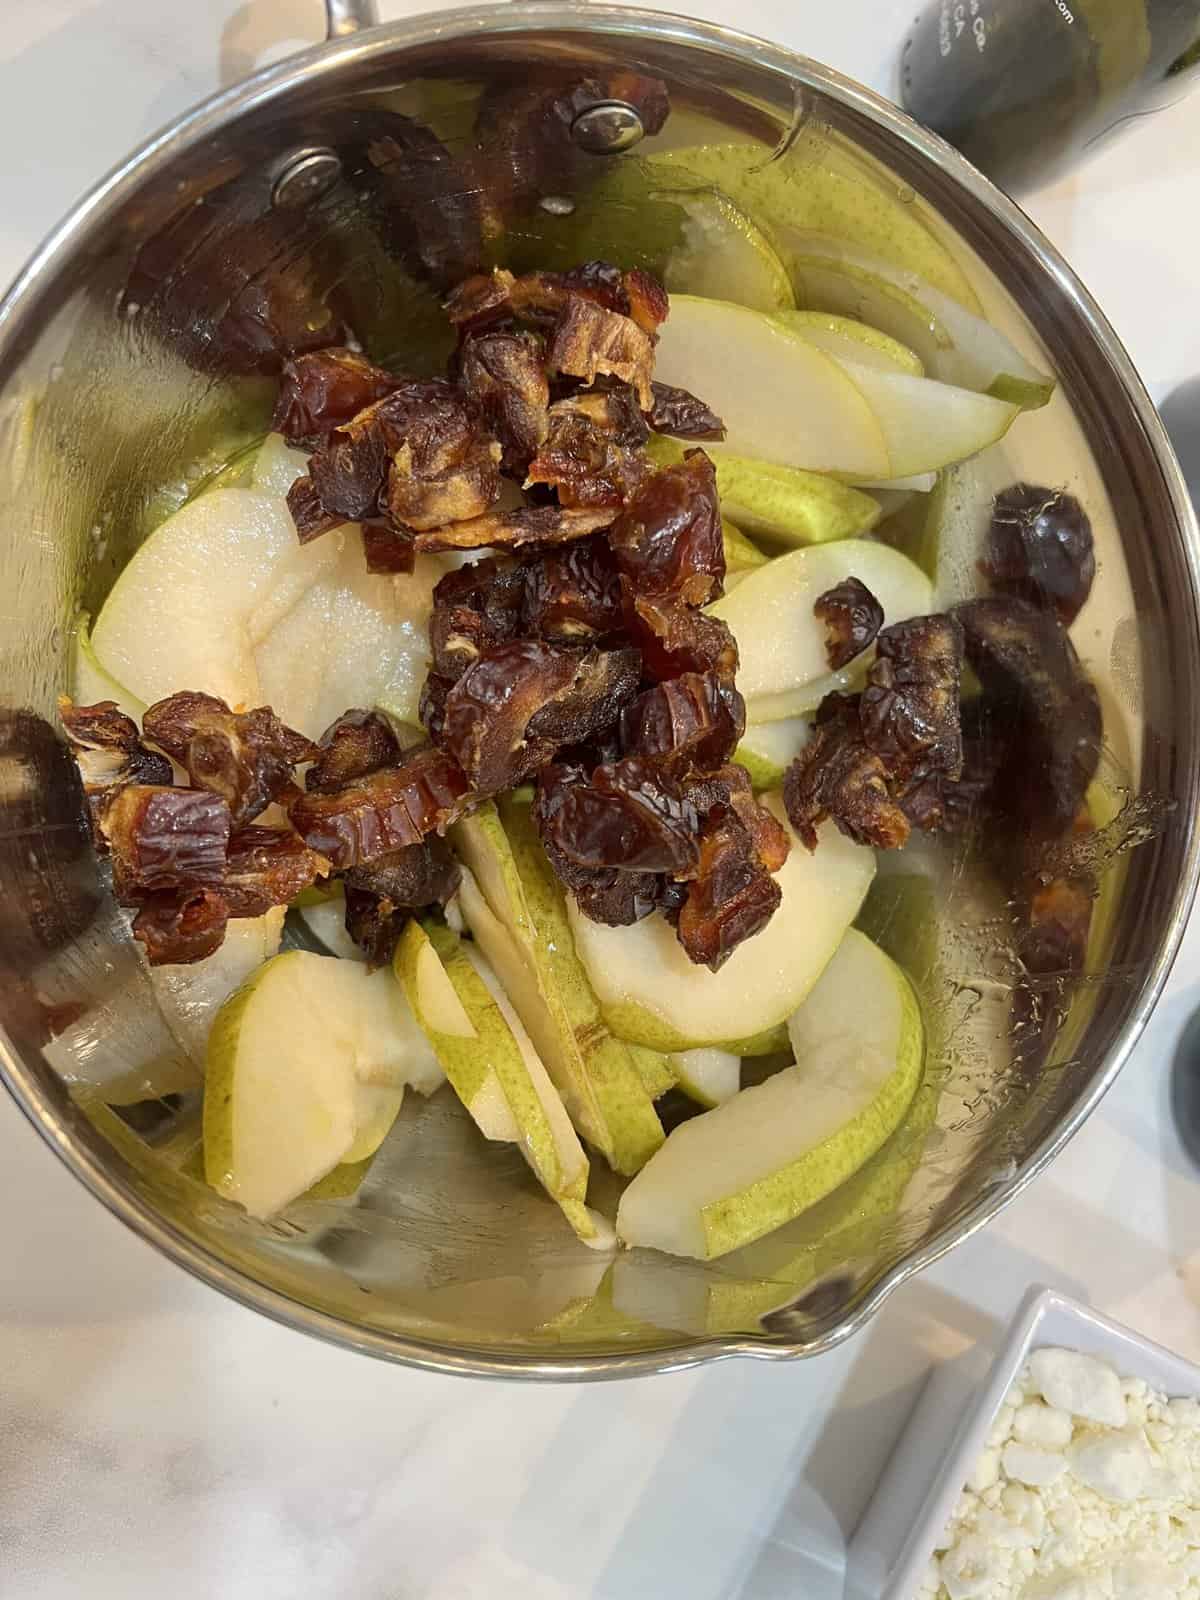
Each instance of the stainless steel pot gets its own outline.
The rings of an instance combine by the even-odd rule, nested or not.
[[[330,41],[221,94],[165,130],[88,195],[39,250],[0,307],[0,567],[6,599],[0,737],[0,1002],[5,1083],[43,1138],[109,1209],[200,1279],[283,1322],[364,1352],[441,1370],[492,1375],[595,1378],[651,1372],[735,1354],[777,1357],[820,1353],[860,1327],[894,1287],[983,1225],[1043,1169],[1090,1114],[1134,1046],[1175,953],[1196,882],[1200,669],[1197,526],[1160,423],[1127,357],[1085,289],[1025,216],[950,149],[864,89],[778,47],[699,22],[618,7],[533,4],[463,9],[360,32],[361,6],[330,0]],[[323,288],[354,296],[355,316],[403,341],[413,326],[408,301],[396,309],[389,257],[410,250],[412,213],[448,199],[434,187],[386,195],[393,227],[360,185],[356,154],[379,116],[416,109],[451,146],[466,135],[478,86],[545,73],[601,75],[615,63],[666,79],[676,109],[663,135],[753,138],[796,163],[851,149],[866,181],[934,229],[969,273],[988,310],[1060,376],[1053,406],[1020,421],[989,472],[1064,481],[1084,495],[1098,532],[1101,578],[1076,638],[1106,697],[1108,792],[1139,794],[1141,843],[1110,862],[1085,986],[1039,1025],[1038,1049],[1013,1038],[1008,1017],[1014,966],[998,931],[1006,911],[971,860],[906,859],[883,920],[925,982],[939,1037],[923,1119],[813,1215],[761,1245],[706,1268],[634,1252],[611,1269],[571,1243],[505,1151],[480,1147],[446,1093],[402,1119],[357,1196],[302,1205],[273,1227],[253,1223],[171,1163],[171,1134],[196,1097],[198,1078],[168,1030],[80,833],[78,793],[54,729],[54,695],[68,686],[75,615],[97,603],[146,528],[187,490],[183,465],[224,455],[262,430],[271,400],[253,307],[255,285],[275,312],[290,293],[319,338]],[[574,166],[537,224],[587,209],[591,172]],[[977,476],[960,481],[964,565],[989,485]]]

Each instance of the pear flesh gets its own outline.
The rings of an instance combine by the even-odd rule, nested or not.
[[[670,924],[657,913],[629,927],[610,928],[582,916],[572,897],[567,903],[575,945],[609,1027],[622,1038],[665,1052],[687,1051],[703,1046],[723,1046],[738,1054],[748,1053],[727,1044],[731,1039],[760,1034],[786,1020],[812,988],[856,915],[876,870],[874,852],[845,838],[831,822],[822,827],[817,849],[811,853],[791,834],[791,851],[776,878],[782,893],[781,903],[763,930],[737,948],[715,974],[689,961]],[[767,797],[767,804],[786,827],[786,817],[778,794]]]
[[[797,1052],[795,1064],[674,1130],[663,1148],[623,1193],[617,1217],[618,1236],[624,1243],[702,1259],[713,1259],[762,1237],[819,1201],[859,1170],[899,1126],[919,1086],[924,1066],[924,1039],[919,1007],[906,977],[894,963],[863,936],[851,931],[790,1026]]]
[[[800,716],[773,722],[748,724],[732,759],[747,770],[755,790],[780,788],[787,768],[811,738],[811,720],[807,717]]]
[[[863,322],[833,313],[811,310],[781,310],[774,314],[783,325],[799,333],[817,347],[835,358],[856,360],[884,371],[901,372],[918,378],[925,375],[925,365],[914,352],[898,340]]]
[[[655,357],[655,378],[704,396],[726,426],[725,444],[730,453],[821,473],[832,472],[851,478],[886,478],[894,475],[882,432],[865,397],[838,363],[771,317],[726,302],[681,295],[672,298],[670,317],[661,326]]]
[[[256,491],[285,497],[295,481],[307,473],[309,459],[306,453],[289,445],[281,434],[273,432],[268,435],[256,452],[251,472],[250,486]]]
[[[842,359],[837,363],[861,391],[883,433],[890,461],[889,480],[905,482],[971,457],[1002,438],[1019,412],[1017,405],[963,388],[897,372],[886,372],[858,361]]]
[[[210,1185],[257,1217],[272,1216],[349,1158],[359,1161],[367,1144],[376,1148],[398,1110],[406,1084],[415,1084],[427,1092],[443,1075],[408,1009],[402,990],[388,971],[369,974],[364,967],[293,950],[272,958],[219,1009],[208,1038],[203,1127],[205,1177]]]
[[[547,1193],[557,1202],[579,1237],[595,1249],[612,1246],[612,1228],[585,1204],[589,1165],[557,1091],[499,980],[478,952],[444,927],[409,922],[396,951],[395,965],[411,1004],[461,1101],[487,1139],[516,1143]]]
[[[731,1099],[740,1089],[741,1059],[737,1054],[710,1047],[675,1053],[668,1057],[677,1076],[678,1085],[687,1096],[699,1104],[712,1107]]]
[[[150,983],[167,1027],[180,1047],[203,1071],[209,1033],[216,1014],[227,999],[279,950],[285,911],[281,905],[256,918],[231,919],[220,947],[204,960],[187,964],[167,964],[147,967]]]
[[[849,688],[864,671],[871,657],[865,653],[837,673],[829,669],[824,626],[812,609],[820,595],[851,576],[861,580],[883,607],[885,626],[934,610],[931,581],[914,562],[884,544],[859,540],[846,540],[790,552],[747,576],[734,590],[708,609],[729,625],[739,648],[738,688],[745,698],[749,723],[759,724],[794,718],[816,708],[828,692]]]
[[[133,698],[147,705],[185,688],[215,694],[237,709],[265,703],[254,651],[341,553],[346,534],[338,529],[307,545],[300,545],[286,501],[280,496],[232,488],[211,490],[188,503],[161,524],[127,563],[100,612],[90,638],[96,660]]]
[[[666,262],[662,281],[672,297],[683,292],[728,301],[769,312],[795,307],[789,274],[763,232],[740,208],[718,190],[699,191],[666,191],[654,197],[677,205],[684,214],[683,238]]]

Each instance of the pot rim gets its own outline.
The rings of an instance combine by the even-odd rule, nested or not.
[[[92,188],[42,242],[0,301],[0,374],[51,291],[66,259],[85,248],[90,235],[142,185],[186,150],[215,135],[242,114],[269,106],[306,81],[328,78],[350,63],[364,63],[444,39],[550,30],[635,39],[643,35],[724,54],[753,68],[775,70],[791,84],[812,88],[886,130],[919,158],[951,176],[967,197],[1014,236],[1035,268],[1053,278],[1118,376],[1157,460],[1179,529],[1190,580],[1193,613],[1200,615],[1200,532],[1185,482],[1158,414],[1120,341],[1081,281],[1031,220],[959,153],[876,93],[802,55],[731,28],[667,13],[616,5],[505,2],[437,12],[359,31],[316,45],[210,97],[156,133]],[[369,1330],[269,1288],[187,1237],[127,1184],[116,1179],[59,1117],[1,1029],[0,1076],[19,1107],[53,1151],[109,1211],[162,1253],[214,1289],[284,1325],[343,1347],[424,1370],[480,1377],[591,1381],[668,1372],[737,1356],[778,1361],[825,1353],[862,1328],[895,1289],[977,1232],[1021,1193],[1060,1152],[1098,1105],[1131,1054],[1162,991],[1181,942],[1200,876],[1200,833],[1191,817],[1183,867],[1145,983],[1104,1064],[1065,1120],[1047,1134],[1020,1171],[997,1183],[932,1240],[888,1268],[841,1321],[812,1339],[759,1336],[712,1336],[617,1353],[564,1355],[467,1348]],[[1192,788],[1200,765],[1200,748],[1192,752]]]

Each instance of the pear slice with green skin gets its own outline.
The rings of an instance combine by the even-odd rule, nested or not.
[[[748,722],[759,724],[794,718],[817,707],[828,692],[846,689],[861,676],[871,657],[865,652],[839,672],[829,670],[824,624],[814,615],[814,603],[826,591],[850,577],[859,577],[884,609],[885,626],[933,611],[933,590],[925,574],[905,556],[883,544],[859,540],[846,540],[790,552],[748,576],[739,586],[708,609],[731,628],[739,649],[738,688],[746,699]]]
[[[90,637],[96,660],[129,694],[147,705],[184,688],[217,695],[235,708],[264,704],[254,649],[340,555],[345,534],[338,529],[307,545],[300,544],[284,499],[244,489],[215,489],[187,503],[157,528],[126,565],[101,609]]]
[[[738,1055],[715,1048],[707,1047],[672,1054],[669,1059],[677,1074],[679,1087],[690,1099],[703,1106],[711,1108],[732,1098],[740,1090],[741,1060]]]
[[[368,973],[363,967],[293,950],[272,958],[220,1008],[209,1034],[203,1124],[205,1172],[209,1185],[259,1218],[274,1215],[354,1153],[364,1118],[377,1130],[381,1099],[363,1089],[399,1089],[416,1079],[429,1084],[440,1072],[391,972]]]
[[[898,476],[873,409],[841,365],[770,316],[722,301],[679,295],[672,297],[670,317],[661,326],[655,354],[655,378],[703,396],[726,426],[725,446],[731,454],[853,480]]]
[[[209,1033],[215,1016],[227,999],[278,951],[284,922],[284,907],[273,907],[260,917],[231,919],[222,943],[213,954],[196,963],[147,966],[150,983],[167,1027],[184,1052],[203,1070]]]
[[[748,571],[765,564],[770,558],[761,551],[742,532],[723,516],[722,521],[723,544],[727,573],[737,571]]]
[[[787,1019],[809,992],[856,916],[875,871],[874,852],[845,838],[832,824],[823,825],[817,850],[809,853],[792,834],[777,793],[765,802],[788,830],[792,849],[776,877],[783,899],[764,929],[738,947],[716,973],[690,962],[669,923],[657,913],[629,927],[609,928],[583,917],[572,897],[567,904],[576,950],[591,981],[607,1024],[621,1037],[670,1053],[712,1045],[743,1056],[751,1039],[729,1041],[731,1028],[741,1026],[761,1037]]]
[[[880,517],[880,505],[869,495],[825,475],[730,453],[723,445],[711,444],[703,446],[715,466],[721,508],[742,531],[746,529],[776,544],[798,547],[856,537],[873,529]],[[651,460],[660,465],[672,465],[683,459],[685,447],[675,440],[653,433],[646,448]]]
[[[556,1089],[496,976],[474,949],[441,924],[408,923],[396,948],[395,969],[456,1093],[486,1138],[517,1143],[536,1176],[583,1242],[600,1249],[612,1246],[611,1228],[585,1204],[589,1165]]]
[[[796,306],[788,271],[761,229],[720,190],[696,191],[665,191],[654,199],[676,204],[684,216],[681,241],[664,263],[663,283],[672,296],[687,293],[731,302],[769,313]]]
[[[838,241],[785,232],[797,295],[804,306],[856,317],[912,347],[932,377],[1034,410],[1049,402],[1056,382],[1026,359],[999,329],[914,273],[876,255],[858,251]]]
[[[920,358],[904,344],[868,324],[829,312],[797,309],[773,313],[783,325],[800,334],[826,353],[837,358],[857,360],[885,371],[899,371],[918,378],[925,375],[925,368]]]
[[[630,1044],[628,1048],[647,1093],[652,1100],[657,1100],[676,1086],[678,1077],[673,1065],[673,1057],[641,1045]]]
[[[766,232],[792,273],[797,230],[833,238],[851,248],[886,258],[945,292],[975,314],[982,309],[967,277],[948,249],[922,221],[918,206],[887,191],[885,178],[827,134],[805,134],[783,158],[775,160],[765,145],[747,142],[700,145],[666,151],[645,161],[647,171],[684,171],[696,179],[714,184]]]
[[[250,477],[250,486],[256,491],[285,497],[295,481],[307,473],[309,459],[307,453],[289,445],[282,434],[272,432],[267,435],[255,454]]]
[[[560,886],[544,854],[533,823],[528,801],[514,792],[495,805],[483,805],[454,828],[453,843],[470,871],[460,890],[459,903],[467,923],[530,1034],[580,1134],[621,1174],[635,1173],[662,1143],[664,1132],[627,1045],[606,1026],[572,938]]]
[[[789,1026],[796,1054],[796,1064],[673,1131],[662,1150],[625,1191],[618,1210],[617,1232],[623,1242],[708,1261],[749,1244],[801,1214],[860,1170],[900,1126],[921,1082],[924,1065],[924,1030],[915,995],[900,968],[861,935],[851,930]]]
[[[734,761],[746,769],[756,791],[778,788],[782,784],[785,771],[811,738],[811,723],[808,717],[796,717],[775,722],[748,724],[733,757]]]
[[[860,389],[882,430],[891,463],[888,481],[912,480],[974,456],[1002,438],[1020,412],[1018,406],[975,391],[901,373],[881,371],[857,361],[839,360],[838,364]]]
[[[125,714],[139,723],[147,705],[134,696],[106,670],[97,657],[91,640],[90,619],[87,613],[81,612],[76,623],[71,695],[78,705],[92,705],[105,700],[114,701]]]

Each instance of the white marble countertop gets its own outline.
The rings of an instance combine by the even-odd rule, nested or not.
[[[1174,1137],[1167,1109],[1168,1068],[1182,1022],[1200,1001],[1200,922],[1194,922],[1165,999],[1114,1091],[1053,1169],[985,1231],[894,1297],[864,1335],[821,1360],[783,1366],[738,1362],[626,1385],[583,1388],[472,1383],[388,1367],[308,1341],[224,1300],[158,1256],[104,1212],[42,1146],[4,1096],[0,1110],[0,1595],[18,1600],[151,1600],[166,1588],[180,1600],[730,1600],[830,1600],[841,1592],[842,1548],[931,1361],[1008,1319],[1029,1282],[1053,1283],[1200,1360],[1200,1191]],[[316,40],[322,21],[314,0],[8,0],[0,36],[0,283],[87,184],[178,110],[293,41]],[[1200,371],[1195,286],[1200,95],[1150,120],[1028,207],[1098,295],[1160,403]],[[691,1],[690,9],[782,40],[885,90],[912,0]]]

